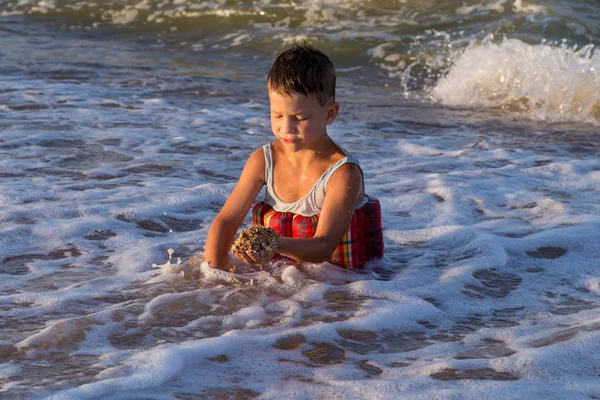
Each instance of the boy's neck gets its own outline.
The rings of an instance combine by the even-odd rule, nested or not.
[[[289,160],[295,165],[307,164],[316,159],[320,159],[327,158],[340,151],[339,147],[336,144],[327,134],[323,139],[319,141],[318,145],[311,148],[307,148],[296,152],[285,151],[285,149],[282,145],[282,148]]]

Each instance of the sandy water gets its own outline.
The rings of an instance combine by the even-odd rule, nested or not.
[[[600,262],[599,59],[595,52],[598,28],[585,20],[598,11],[593,2],[502,3],[433,3],[450,22],[429,34],[405,21],[433,23],[426,11],[408,3],[381,3],[328,2],[318,19],[313,6],[295,11],[270,4],[291,18],[269,37],[247,20],[257,16],[259,3],[240,3],[244,18],[191,20],[203,29],[199,35],[192,24],[173,17],[174,32],[141,22],[142,15],[118,22],[90,15],[130,15],[121,8],[140,7],[140,3],[4,2],[0,22],[0,284],[0,397],[11,399],[251,399],[369,398],[374,399],[600,399],[599,331]],[[201,250],[210,223],[232,188],[249,153],[271,139],[264,79],[273,55],[304,32],[331,51],[338,67],[338,97],[343,109],[329,133],[360,160],[365,172],[367,192],[382,201],[387,256],[359,273],[327,264],[275,265],[241,274],[202,269],[195,280],[151,266],[166,263],[173,248],[172,264]],[[165,16],[165,8],[192,7],[194,3],[149,3],[149,15]],[[470,34],[484,25],[488,30],[478,37]],[[506,38],[489,37],[500,30],[508,32]],[[506,25],[525,24],[511,34]],[[213,15],[226,13],[215,2]],[[233,21],[219,31],[216,22]],[[565,34],[566,42],[550,42]],[[336,27],[326,32],[320,23]]]

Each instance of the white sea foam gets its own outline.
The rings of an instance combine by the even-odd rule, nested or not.
[[[558,46],[549,44],[531,45],[516,39],[505,39],[500,44],[490,41],[480,44],[474,44],[458,54],[444,77],[438,81],[432,91],[432,96],[443,104],[457,107],[496,108],[515,112],[533,119],[548,121],[572,121],[589,122],[597,125],[600,120],[600,56],[592,44],[580,49],[564,45]]]
[[[87,317],[62,317],[14,344],[32,359],[44,359],[48,351],[70,351],[75,357],[109,352],[110,356],[97,361],[96,380],[49,395],[56,399],[118,398],[122,393],[209,391],[222,387],[262,394],[264,398],[294,397],[296,392],[313,398],[336,394],[343,397],[368,396],[394,397],[398,393],[424,399],[447,392],[449,398],[489,397],[502,398],[557,396],[595,394],[594,386],[587,383],[598,333],[591,308],[599,289],[594,273],[600,252],[594,235],[599,231],[598,204],[591,201],[600,190],[594,174],[598,160],[555,159],[536,166],[539,154],[524,150],[517,152],[485,146],[461,146],[438,138],[392,139],[402,157],[385,158],[390,145],[370,148],[384,160],[380,165],[365,159],[365,173],[376,173],[378,181],[367,181],[367,188],[384,202],[388,257],[404,248],[405,262],[383,261],[394,275],[390,281],[374,280],[370,274],[357,274],[325,264],[300,267],[281,265],[267,271],[249,273],[246,277],[200,265],[200,281],[185,292],[172,291],[185,281],[179,276],[161,280],[149,264],[166,259],[166,245],[178,242],[168,236],[145,239],[135,234],[139,227],[121,228],[129,220],[171,216],[185,221],[179,210],[197,206],[196,215],[215,215],[199,209],[213,201],[221,202],[231,187],[230,183],[181,186],[176,194],[166,179],[146,177],[146,189],[121,187],[116,206],[107,202],[105,219],[93,222],[120,233],[104,242],[117,253],[107,255],[123,279],[95,279],[55,292],[4,296],[3,304],[35,304],[38,311],[22,307],[18,315],[34,317],[50,310],[73,310],[72,305],[120,292],[142,296],[142,310],[135,311],[135,300],[109,306],[95,305]],[[88,234],[92,225],[86,218],[92,207],[84,202],[77,214],[47,213],[43,218],[68,225],[75,238]],[[160,338],[182,335],[188,339],[169,343],[161,338],[147,348],[139,345],[127,350],[119,343],[129,336],[147,342],[145,328]],[[457,389],[444,378],[472,374],[470,386]],[[581,375],[577,388],[557,384],[555,377],[573,377],[573,372]],[[144,139],[157,162],[169,157],[153,150],[158,144],[152,136]],[[123,209],[119,199],[137,192],[136,207]],[[576,288],[585,288],[590,294],[561,288],[555,284],[565,279]],[[180,235],[184,242],[207,231],[203,228]],[[278,348],[291,337],[301,340],[289,350]],[[17,381],[23,379],[18,366],[5,370]],[[462,340],[437,341],[434,335],[459,335]],[[525,229],[534,231],[524,238],[504,236]],[[289,380],[296,376],[320,381],[321,385]],[[36,228],[34,235],[49,238],[54,233]],[[246,377],[241,388],[230,379],[241,374]],[[379,386],[368,385],[370,374],[377,374]],[[490,375],[493,380],[482,380],[471,370]],[[78,240],[85,252],[97,252]],[[578,220],[582,221],[568,228],[560,225]],[[175,129],[171,143],[180,143]],[[563,367],[557,360],[573,360]],[[7,221],[14,215],[4,209]],[[44,266],[58,272],[60,267]],[[150,206],[149,197],[158,201]]]

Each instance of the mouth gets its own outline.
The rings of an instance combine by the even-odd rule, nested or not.
[[[280,138],[280,139],[282,142],[291,144],[299,142],[298,140],[285,138]]]

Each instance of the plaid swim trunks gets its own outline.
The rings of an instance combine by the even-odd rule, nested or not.
[[[349,226],[341,241],[328,260],[332,263],[355,269],[361,269],[365,263],[371,260],[383,257],[384,249],[380,202],[376,198],[367,196],[368,201],[361,207],[354,212]],[[269,205],[261,201],[253,206],[252,213],[254,225],[270,226],[279,232],[281,237],[306,238],[312,238],[316,231],[319,218],[319,214],[309,217],[289,212],[277,212]]]

